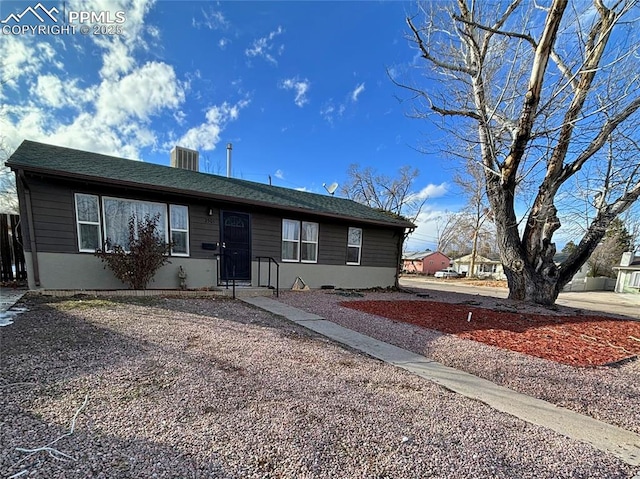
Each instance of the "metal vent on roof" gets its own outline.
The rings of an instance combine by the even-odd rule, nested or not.
[[[199,171],[199,153],[198,151],[178,146],[175,146],[171,151],[171,166],[184,169],[195,171]]]

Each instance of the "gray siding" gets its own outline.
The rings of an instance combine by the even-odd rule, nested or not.
[[[348,227],[363,227],[363,238],[361,266],[391,267],[395,268],[397,264],[397,254],[399,237],[402,233],[400,229],[370,227],[348,222],[323,223],[323,219],[310,216],[301,217],[284,212],[279,215],[256,213],[252,214],[253,248],[253,256],[271,256],[281,263],[281,231],[283,218],[302,221],[319,222],[318,254],[318,264],[329,265],[346,265]]]
[[[218,243],[220,239],[220,210],[247,212],[252,216],[252,256],[270,256],[281,262],[281,224],[283,218],[304,221],[313,221],[319,223],[318,265],[341,266],[346,265],[348,227],[361,227],[363,231],[361,267],[395,268],[397,263],[398,241],[402,232],[400,228],[374,227],[357,223],[337,220],[329,222],[324,218],[311,215],[297,215],[290,212],[261,208],[249,209],[232,205],[217,205],[207,200],[180,197],[156,192],[135,191],[131,189],[58,180],[29,176],[28,183],[31,194],[38,251],[42,253],[78,253],[74,192],[183,205],[189,207],[189,223],[190,257],[194,259],[214,259],[216,251],[202,249],[202,243]],[[23,225],[26,250],[30,251],[28,239],[30,235],[25,221]],[[24,200],[24,192],[19,184],[19,196]],[[211,207],[213,215],[208,214]],[[348,266],[355,269],[359,266]]]
[[[72,191],[67,188],[37,180],[30,180],[29,184],[31,195],[33,218],[38,251],[45,252],[71,253],[78,251],[76,234],[75,209]]]
[[[398,242],[401,238],[401,231],[392,229],[370,228],[363,228],[363,238],[361,262],[361,266],[376,266],[397,267],[399,263],[398,252]]]
[[[321,224],[319,235],[319,248],[318,259],[319,263],[330,265],[346,265],[346,259],[348,232],[348,225],[325,224]]]
[[[186,204],[189,208],[189,226],[190,248],[190,254],[191,258],[208,259],[213,258],[217,251],[205,250],[202,246],[203,243],[219,243],[220,233],[219,227],[220,223],[220,214],[218,209],[210,206],[199,204]],[[212,216],[207,215],[210,207],[212,210]]]
[[[270,215],[261,212],[252,214],[252,240],[253,256],[264,256],[271,257],[281,262],[281,245],[282,217]]]

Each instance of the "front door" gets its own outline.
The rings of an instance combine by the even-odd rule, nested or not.
[[[251,246],[250,215],[245,213],[222,211],[221,216],[221,243],[222,247],[221,252],[221,280],[251,280]]]

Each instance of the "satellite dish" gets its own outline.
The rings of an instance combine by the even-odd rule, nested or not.
[[[330,195],[333,195],[338,187],[338,183],[334,182],[328,186],[324,182],[322,185]]]

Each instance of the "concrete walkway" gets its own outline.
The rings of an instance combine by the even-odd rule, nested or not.
[[[0,288],[0,313],[4,313],[13,306],[16,302],[20,300],[27,290],[23,289]]]
[[[7,326],[13,323],[14,319],[22,312],[24,311],[24,308],[13,308],[16,302],[18,302],[27,291],[24,289],[16,289],[0,288],[0,327]]]
[[[640,465],[640,435],[625,430],[557,406],[545,401],[521,394],[486,380],[441,364],[422,356],[343,327],[314,314],[305,312],[269,298],[261,297],[241,298],[245,302],[278,315],[327,337],[417,375],[467,397],[481,401],[499,411],[512,415],[530,423],[545,427],[570,438],[588,443],[600,450],[612,454],[628,464],[635,466]]]

